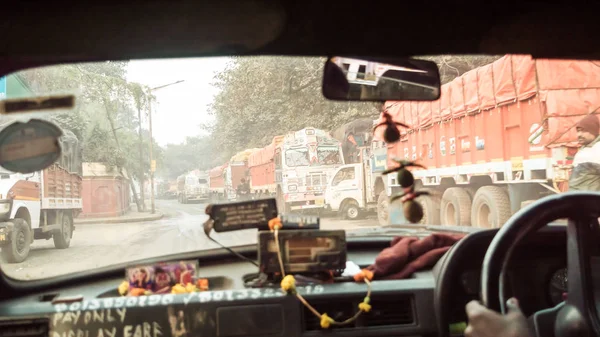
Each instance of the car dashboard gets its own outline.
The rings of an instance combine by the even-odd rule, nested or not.
[[[21,336],[85,337],[250,336],[315,336],[327,333],[339,336],[449,336],[449,324],[465,321],[464,306],[467,302],[478,297],[479,287],[478,280],[485,251],[496,231],[492,230],[472,233],[457,243],[441,258],[433,269],[417,272],[409,279],[372,282],[371,311],[362,315],[351,324],[344,326],[333,326],[325,332],[321,327],[319,318],[301,304],[296,297],[285,295],[277,288],[246,288],[244,279],[256,272],[256,267],[243,260],[231,260],[216,262],[200,261],[199,273],[209,279],[211,290],[185,294],[170,294],[130,297],[119,296],[117,288],[123,278],[113,271],[92,281],[72,281],[67,285],[33,291],[0,302],[0,329],[6,337]],[[549,228],[525,240],[513,256],[508,276],[511,293],[518,297],[525,312],[551,307],[562,295],[550,290],[555,283],[552,276],[565,266],[565,228]],[[339,321],[354,315],[368,288],[362,283],[344,282],[332,284],[318,284],[298,287],[298,291],[318,311]],[[372,263],[377,255],[391,241],[385,240],[379,244],[366,246],[350,242],[348,246],[348,260],[364,267]]]

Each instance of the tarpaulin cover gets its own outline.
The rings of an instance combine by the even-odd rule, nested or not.
[[[575,60],[538,60],[536,63],[537,73],[540,89],[541,90],[573,89],[600,88],[600,62],[583,61]]]
[[[463,89],[465,102],[464,101],[466,113],[471,114],[480,110],[479,98],[478,87],[473,85],[463,85]],[[478,75],[477,68],[473,70],[469,71],[463,75],[463,83],[467,84],[472,83],[477,83],[478,79]]]
[[[512,103],[516,101],[517,97],[516,87],[514,81],[512,63],[512,58],[509,56],[505,56],[500,59],[492,63],[491,68],[492,68],[494,88],[493,91],[495,101],[498,106]]]
[[[569,143],[574,143],[577,139],[576,130],[573,126],[580,120],[592,112],[598,113],[600,106],[600,88],[592,88],[590,89],[566,90],[552,90],[544,91],[540,98],[545,103],[546,113],[548,117],[548,127],[549,137],[551,144],[547,144],[551,146]]]
[[[452,115],[451,108],[451,88],[450,83],[443,86],[442,86],[441,90],[441,94],[440,101],[441,101],[440,108],[441,120],[444,121],[451,119]]]
[[[211,178],[216,177],[218,177],[222,175],[225,168],[226,168],[227,164],[225,164],[214,168],[209,171],[209,175]]]
[[[465,105],[464,103],[463,78],[458,76],[457,78],[450,82],[450,91],[451,99],[450,97],[451,105],[451,110],[452,118],[458,118],[462,117],[466,115]]]
[[[276,148],[282,142],[283,136],[277,136],[273,138],[271,143],[265,147],[257,150],[251,153],[248,157],[248,166],[253,167],[265,164],[270,162],[273,160]]]
[[[432,103],[430,102],[421,102],[418,104],[419,122],[419,127],[429,125],[431,125],[432,121]]]
[[[526,100],[536,95],[537,94],[535,77],[536,75],[535,64],[531,57],[527,55],[511,55],[512,62],[514,83],[516,87],[518,100]]]
[[[410,102],[410,107],[408,111],[405,111],[405,118],[407,118],[408,124],[414,128],[419,126],[419,111],[418,106],[419,102],[414,101],[416,102]]]
[[[255,152],[261,150],[258,148],[254,148],[252,149],[247,149],[240,152],[239,152],[233,156],[231,158],[230,162],[242,162],[246,161],[251,154]]]
[[[551,145],[571,144],[576,141],[575,130],[567,131],[577,121],[600,105],[600,62],[576,60],[552,60],[544,59],[534,60],[528,55],[506,55],[492,63],[472,70],[442,86],[440,99],[432,102],[413,102],[389,101],[383,106],[392,106],[388,111],[396,121],[408,124],[412,129],[426,128],[439,122],[474,114],[520,101],[528,100],[539,94],[541,102],[540,109],[541,123],[545,123],[551,140],[557,138]],[[416,105],[419,115],[415,117],[412,113]],[[518,114],[518,104],[510,112]],[[379,128],[377,132],[382,133],[385,128]]]
[[[478,81],[476,84],[478,88],[479,94],[480,103],[479,105],[481,110],[488,110],[493,108],[496,106],[496,102],[494,90],[493,75],[493,68],[491,64],[480,67],[477,71],[478,73]],[[470,85],[474,85],[472,82]]]
[[[432,123],[440,123],[442,119],[441,116],[441,100],[439,100],[431,102],[432,110]]]

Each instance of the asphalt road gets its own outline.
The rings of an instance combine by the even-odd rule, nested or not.
[[[204,213],[205,204],[180,204],[173,200],[157,200],[157,208],[166,215],[163,219],[149,222],[109,224],[89,224],[77,226],[69,248],[63,250],[55,249],[52,240],[42,240],[34,241],[29,257],[24,262],[17,264],[2,264],[1,268],[8,276],[19,279],[39,279],[102,267],[116,263],[136,261],[141,259],[219,247],[207,239],[201,226],[207,217]],[[212,233],[211,236],[224,245],[231,246],[256,243],[256,229],[225,233]],[[343,220],[333,217],[321,218],[321,229],[347,229],[351,228],[377,226],[377,219],[369,219],[353,221]]]

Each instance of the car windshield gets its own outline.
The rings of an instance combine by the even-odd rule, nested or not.
[[[67,111],[49,111],[8,118],[2,115],[0,125],[35,116],[51,121],[63,130],[62,156],[53,167],[33,174],[14,174],[0,170],[0,225],[22,220],[29,226],[19,231],[0,232],[3,272],[14,278],[27,280],[53,277],[139,260],[220,247],[205,236],[202,224],[208,219],[204,209],[208,204],[275,197],[279,210],[287,213],[320,214],[322,229],[344,229],[348,235],[399,235],[409,222],[400,202],[388,203],[390,197],[402,192],[403,174],[380,175],[383,170],[399,166],[397,160],[417,161],[424,167],[411,168],[417,189],[426,188],[430,194],[416,198],[423,210],[423,232],[458,228],[499,228],[518,209],[544,196],[573,189],[595,189],[599,153],[598,122],[591,119],[600,103],[600,69],[591,61],[534,60],[524,55],[444,55],[419,57],[438,63],[442,83],[441,98],[435,101],[344,102],[324,99],[322,92],[323,57],[229,57],[123,61],[58,65],[24,70],[0,78],[0,95],[6,99],[69,94],[75,96],[75,107]],[[214,239],[226,246],[253,245],[257,242],[256,230],[211,234]],[[386,143],[385,126],[375,128],[386,114],[409,128],[400,127],[400,140]]]

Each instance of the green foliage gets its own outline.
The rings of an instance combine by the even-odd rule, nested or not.
[[[345,102],[336,102],[325,99],[320,91],[325,58],[285,57],[238,57],[222,72],[215,75],[215,86],[220,89],[209,109],[215,122],[206,128],[212,133],[212,139],[219,139],[214,145],[215,151],[218,155],[218,162],[223,163],[237,152],[249,148],[266,146],[274,136],[310,126],[322,129],[329,130],[350,121],[363,117],[377,118],[379,111],[373,103]]]
[[[151,97],[148,93],[148,89],[139,84],[126,81],[126,62],[101,62],[83,64],[63,65],[31,69],[19,73],[36,94],[44,95],[53,94],[75,94],[78,100],[74,111],[50,116],[61,128],[70,130],[78,137],[83,148],[83,159],[87,162],[100,162],[121,169],[125,169],[132,176],[138,180],[149,173],[150,164],[149,162],[148,133],[143,134],[144,143],[140,149],[138,109],[146,113]],[[158,163],[162,160],[162,149],[154,143],[154,156]]]
[[[158,174],[169,179],[175,179],[180,175],[195,169],[209,169],[216,165],[221,164],[216,159],[212,150],[213,145],[209,136],[198,136],[196,137],[187,137],[183,144],[168,144],[164,149],[162,161],[164,164],[159,166],[157,173]]]

